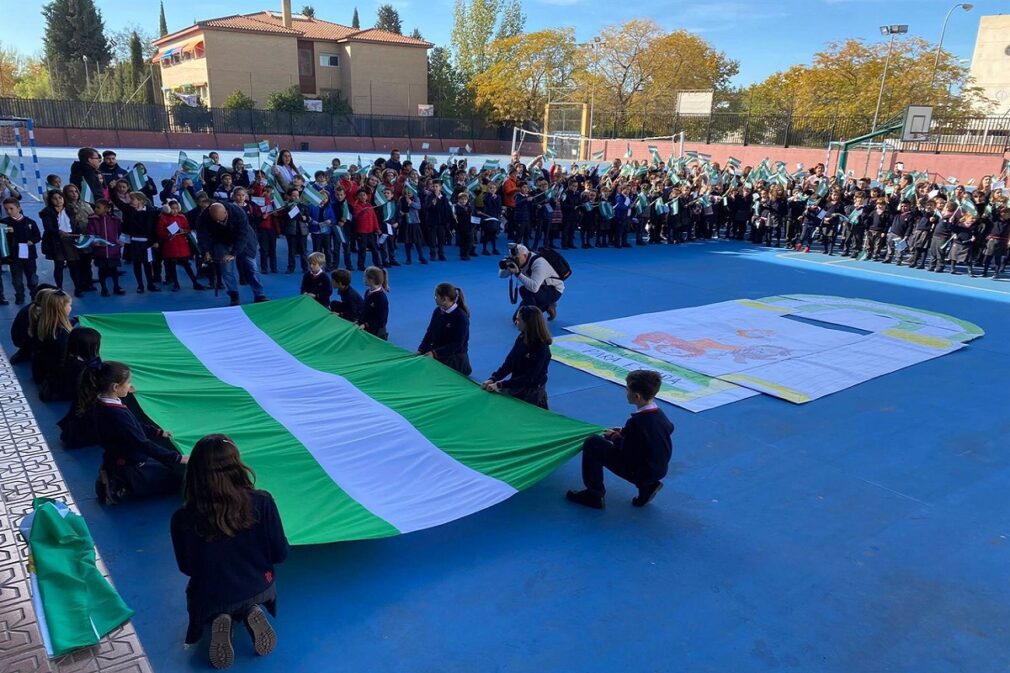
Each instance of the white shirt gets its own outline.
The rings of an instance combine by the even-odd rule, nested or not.
[[[66,233],[72,233],[72,226],[68,215],[66,209],[59,211],[58,218],[58,225],[59,231]]]
[[[125,406],[119,398],[110,398],[101,396],[97,396],[98,401],[108,404],[118,406]]]

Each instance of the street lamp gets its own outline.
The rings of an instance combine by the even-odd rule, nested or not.
[[[961,8],[966,12],[971,11],[973,5],[969,3],[959,3],[951,7],[947,13],[943,22],[939,41],[936,49],[929,87],[931,91],[934,85],[942,46],[948,21],[951,15],[956,9]]]
[[[899,34],[904,34],[908,32],[908,25],[889,25],[880,27],[881,35],[890,35],[888,49],[883,70],[876,108],[872,124],[871,132],[876,130],[879,116],[889,63],[893,48],[894,35]]]
[[[593,129],[594,117],[595,95],[595,86],[598,73],[598,48],[606,44],[599,36],[595,36],[590,44],[594,52],[594,71],[591,89],[590,116],[589,122],[588,145],[590,156],[592,152]]]

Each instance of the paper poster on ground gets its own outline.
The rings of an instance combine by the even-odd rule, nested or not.
[[[758,395],[758,392],[713,378],[631,351],[580,335],[568,335],[555,338],[551,347],[553,359],[562,363],[623,386],[629,372],[641,369],[652,369],[661,373],[663,384],[657,398],[693,412],[699,412]]]

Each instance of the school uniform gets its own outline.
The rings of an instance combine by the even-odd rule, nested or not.
[[[501,391],[509,395],[545,409],[549,409],[546,391],[546,386],[551,355],[550,346],[542,343],[528,344],[520,333],[503,363],[489,378],[499,384]]]
[[[364,296],[360,313],[358,317],[357,323],[364,326],[365,331],[384,340],[388,340],[388,332],[386,328],[389,308],[388,297],[382,288],[368,289]]]
[[[383,218],[384,207],[376,207],[377,217],[381,219],[381,230],[380,237],[385,236],[383,243],[379,247],[384,266],[400,266],[395,259],[399,229],[399,213],[396,201],[394,197],[387,203],[392,207],[387,209]]]
[[[122,231],[122,224],[120,220],[109,213],[103,216],[93,215],[89,218],[87,231],[89,235],[105,240],[109,244],[92,246],[92,253],[94,261],[99,273],[99,279],[103,295],[108,295],[107,280],[111,278],[115,292],[121,295],[123,291],[120,286],[118,270],[120,266],[121,250],[120,238]]]
[[[598,204],[584,194],[580,196],[581,202],[579,207],[580,211],[580,223],[579,221],[581,247],[585,249],[593,247],[594,238],[597,237],[598,228],[599,212]]]
[[[363,307],[363,298],[351,285],[344,288],[337,288],[337,295],[339,299],[329,303],[330,310],[342,318],[353,323],[357,323],[360,314]]]
[[[80,377],[88,363],[73,356],[66,355],[58,364],[50,369],[40,388],[40,399],[45,402],[62,401],[72,401],[77,397]]]
[[[108,479],[108,490],[102,493],[113,502],[127,496],[139,498],[177,493],[182,483],[180,466],[181,454],[156,440],[164,441],[156,427],[149,424],[143,424],[120,400],[99,397],[91,409],[98,440],[103,449],[102,467]]]
[[[890,214],[885,208],[884,212],[879,212],[875,209],[867,219],[868,223],[864,246],[864,251],[869,260],[875,260],[878,254],[883,251],[886,243],[886,233],[890,228],[892,219]]]
[[[161,289],[155,284],[159,279],[154,272],[154,251],[152,247],[156,242],[156,223],[159,216],[158,212],[152,209],[138,210],[126,205],[123,210],[124,217],[122,225],[122,233],[129,237],[129,241],[126,245],[126,251],[132,263],[134,273],[137,284],[137,293],[143,293],[145,276],[147,283],[147,289],[151,291],[157,291]]]
[[[380,230],[374,209],[368,202],[355,201],[353,205],[353,219],[357,244],[357,270],[364,270],[366,250],[371,252],[372,265],[382,267],[382,257],[378,248],[377,239]]]
[[[978,221],[971,225],[965,225],[959,222],[952,228],[952,244],[950,248],[949,258],[951,263],[951,274],[957,274],[957,263],[966,263],[970,274],[974,276],[973,261],[971,254],[973,240],[975,236],[975,230],[978,225]]]
[[[889,263],[897,257],[896,265],[901,266],[907,246],[907,244],[905,250],[898,251],[897,246],[899,241],[906,240],[913,228],[915,219],[915,213],[909,210],[892,218],[890,227],[886,236],[886,243],[887,251],[883,263]]]
[[[587,489],[595,495],[602,497],[605,493],[603,473],[604,466],[618,476],[642,489],[654,485],[666,476],[672,453],[672,436],[674,425],[654,402],[633,413],[618,435],[609,440],[600,435],[593,435],[584,441],[582,453],[582,478]]]
[[[333,215],[329,201],[324,206],[307,205],[309,221],[308,228],[313,253],[322,252],[325,258],[324,268],[329,271],[334,265],[333,234]]]
[[[352,244],[355,239],[355,234],[351,206],[347,198],[341,199],[335,196],[330,201],[334,222],[334,229],[333,233],[335,238],[334,251],[334,266],[338,266],[340,256],[342,251],[344,267],[349,270],[353,268],[351,261]]]
[[[497,240],[502,214],[502,200],[500,195],[496,193],[485,192],[479,210],[481,218],[481,241],[483,254],[499,254],[497,247]],[[488,252],[489,243],[492,249]]]
[[[533,209],[533,205],[530,193],[524,194],[520,191],[515,193],[514,198],[514,206],[511,212],[511,226],[512,234],[510,238],[514,241],[529,247]]]
[[[945,266],[946,260],[947,249],[952,232],[955,225],[952,217],[946,216],[941,216],[935,224],[930,243],[930,262],[929,271],[943,272]]]
[[[427,195],[427,200],[425,204],[427,232],[429,243],[429,258],[433,260],[437,257],[441,261],[446,261],[444,249],[447,242],[449,225],[453,217],[452,207],[445,193],[440,193],[437,198],[433,192]]]
[[[307,212],[307,208],[303,205],[292,203],[285,203],[284,207],[277,212],[281,220],[281,227],[287,243],[287,273],[294,273],[296,256],[304,273],[308,270],[307,247],[309,229],[309,216]],[[292,216],[292,211],[296,212]]]
[[[177,510],[172,517],[170,528],[175,557],[180,571],[189,577],[186,589],[186,600],[189,619],[185,644],[199,643],[206,624],[219,614],[228,614],[238,621],[244,621],[252,607],[263,605],[271,615],[276,616],[275,566],[287,558],[289,547],[276,504],[266,491],[252,490],[250,495],[255,524],[228,537],[218,536],[209,540],[202,524],[203,518],[191,505]]]
[[[23,215],[20,219],[5,217],[0,220],[0,235],[6,236],[10,257],[0,259],[0,300],[4,300],[4,290],[2,276],[2,266],[7,265],[10,270],[11,278],[15,293],[15,303],[20,304],[25,301],[25,285],[33,295],[38,284],[37,265],[38,247],[42,239],[42,235],[35,221]],[[20,258],[20,244],[27,244],[27,257]]]
[[[37,334],[33,337],[31,347],[31,365],[32,379],[36,384],[41,385],[61,366],[66,356],[66,349],[69,331],[62,326],[58,326],[52,338],[42,340]]]
[[[54,283],[62,290],[64,278],[64,269],[68,270],[77,296],[81,296],[88,283],[80,277],[79,253],[75,245],[76,238],[70,213],[66,208],[58,212],[49,206],[39,212],[42,227],[41,250],[44,256],[53,262]]]
[[[580,202],[580,196],[579,192],[572,188],[567,188],[562,194],[560,198],[560,207],[562,216],[561,229],[561,245],[562,249],[569,249],[575,247],[575,233],[578,223],[577,219]]]
[[[473,226],[471,219],[473,216],[473,211],[469,203],[465,205],[457,202],[453,207],[453,213],[456,223],[456,242],[459,249],[460,260],[469,261],[473,244]]]
[[[300,294],[312,294],[314,299],[324,307],[328,307],[332,293],[332,285],[329,276],[321,269],[318,273],[306,272],[302,278],[300,288]]]
[[[990,264],[994,262],[994,279],[1004,270],[1010,237],[1010,219],[1005,219],[998,217],[993,223],[986,237],[983,261],[983,277],[987,276]]]
[[[163,213],[159,218],[157,226],[157,234],[163,259],[165,263],[166,281],[172,284],[174,290],[179,290],[178,273],[177,267],[181,266],[190,280],[194,289],[204,289],[203,285],[199,282],[190,263],[190,259],[194,253],[192,249],[189,236],[190,230],[188,220],[183,214],[173,215]],[[175,234],[170,231],[171,225],[175,225]]]
[[[469,325],[469,315],[455,303],[448,310],[438,307],[434,310],[427,329],[417,350],[422,354],[431,352],[438,361],[468,377],[472,371],[468,355]]]
[[[628,242],[627,237],[627,225],[632,201],[630,196],[618,193],[613,196],[614,217],[612,223],[611,240],[614,247],[623,248],[631,247]]]

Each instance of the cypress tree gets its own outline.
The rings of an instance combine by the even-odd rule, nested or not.
[[[92,76],[96,75],[99,66],[107,69],[112,57],[105,33],[105,28],[101,13],[95,6],[93,0],[53,0],[43,7],[42,12],[46,22],[43,44],[48,67],[52,77],[53,91],[58,98],[78,99],[85,88],[86,79],[84,57],[87,57],[87,68]]]
[[[354,9],[352,20],[352,28],[357,29],[355,30],[360,30],[360,23],[357,6]]]
[[[164,7],[163,0],[160,3],[159,31],[160,38],[168,34],[167,24]]]

